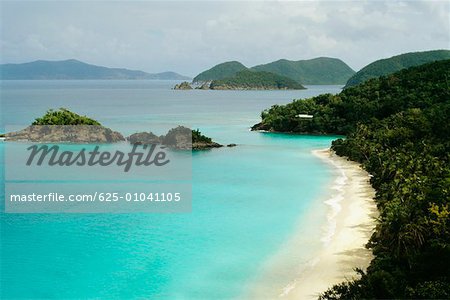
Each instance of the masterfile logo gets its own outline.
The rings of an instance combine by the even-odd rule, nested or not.
[[[187,212],[191,211],[192,185],[192,153],[189,145],[186,141],[191,141],[190,129],[184,128],[189,136],[177,136],[176,142],[181,140],[179,148],[158,144],[146,144],[139,141],[132,143],[125,141],[109,143],[80,143],[79,128],[74,129],[72,125],[67,128],[36,129],[32,132],[64,132],[69,133],[65,142],[40,143],[40,139],[8,141],[5,145],[5,211],[25,213],[58,213],[62,212],[77,213],[116,213],[145,212],[158,213]],[[74,138],[76,142],[71,142],[69,138]],[[89,135],[94,131],[90,127]]]
[[[30,151],[30,155],[26,163],[27,167],[33,164],[40,166],[45,162],[50,166],[75,166],[108,166],[112,165],[123,166],[123,171],[128,173],[133,165],[140,166],[164,166],[170,162],[163,147],[157,149],[157,145],[138,145],[134,144],[130,152],[126,153],[118,150],[114,152],[106,151],[100,151],[100,146],[96,146],[91,152],[84,148],[77,152],[71,151],[60,151],[60,146],[56,145],[51,146],[45,145],[32,145],[26,149]]]

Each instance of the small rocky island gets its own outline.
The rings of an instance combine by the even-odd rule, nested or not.
[[[88,117],[79,115],[61,107],[59,110],[48,110],[42,117],[38,118],[29,126],[22,130],[1,135],[7,141],[24,141],[46,143],[111,143],[127,141],[131,144],[141,145],[156,144],[160,144],[169,148],[184,150],[202,150],[223,147],[223,145],[215,142],[210,138],[202,134],[199,130],[195,130],[182,126],[170,129],[166,135],[158,136],[151,132],[140,132],[132,134],[125,139],[121,133],[112,130],[103,126],[97,121]],[[234,144],[229,144],[228,147],[237,146]]]
[[[176,90],[191,90],[193,89],[190,83],[186,81],[180,83],[175,85],[173,89]]]
[[[60,142],[81,143],[111,143],[125,141],[124,137],[119,133],[103,126],[99,122],[85,116],[81,116],[66,109],[62,108],[58,110],[48,110],[45,115],[37,119],[29,126],[22,130],[5,134],[5,141],[22,141],[43,142],[56,143]]]
[[[186,127],[182,126],[177,127],[169,130],[167,134],[159,137],[151,132],[141,132],[130,135],[127,139],[131,144],[160,144],[166,146],[170,148],[184,150],[201,150],[224,147],[222,145],[215,142],[210,138],[204,135],[198,130],[192,130]]]
[[[238,72],[231,76],[206,82],[197,82],[198,86],[195,89],[224,90],[291,90],[306,89],[300,83],[290,78],[269,72],[249,70],[247,69]],[[174,89],[192,89],[192,86],[186,81],[175,86]]]

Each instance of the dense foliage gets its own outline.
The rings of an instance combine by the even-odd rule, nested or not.
[[[321,57],[315,59],[295,61],[291,61],[283,59],[266,64],[256,66],[249,69],[239,62],[235,61],[227,62],[217,65],[212,68],[197,75],[193,80],[194,83],[223,79],[235,76],[239,72],[245,70],[262,71],[272,73],[292,79],[302,84],[320,85],[321,84],[345,84],[350,77],[356,73],[351,68],[342,61],[334,58]]]
[[[433,50],[435,51],[415,52],[403,54],[389,58],[376,61],[366,66],[351,77],[346,84],[346,87],[354,86],[366,81],[369,79],[388,75],[406,68],[417,66],[435,61],[450,59],[450,50]]]
[[[96,121],[85,116],[82,116],[63,108],[58,109],[60,110],[53,110],[51,109],[47,111],[45,115],[39,118],[36,118],[32,125],[102,125]]]
[[[359,162],[373,175],[371,182],[376,191],[376,202],[380,214],[376,229],[367,246],[371,248],[375,256],[366,272],[358,271],[361,275],[360,279],[339,284],[324,293],[321,299],[404,298],[450,298],[450,87],[450,59],[400,71],[387,77],[372,79],[365,83],[345,90],[338,95],[323,95],[311,99],[296,101],[285,106],[276,106],[263,113],[263,124],[280,131],[346,133],[347,138],[334,141],[332,147],[338,154]],[[300,113],[314,113],[313,121],[300,120],[294,116]]]
[[[327,133],[348,134],[355,130],[358,123],[384,119],[394,114],[412,108],[424,109],[435,103],[443,101],[448,93],[446,77],[449,61],[444,61],[425,65],[417,69],[404,70],[390,76],[371,80],[359,86],[346,89],[338,95],[325,94],[302,100],[296,100],[284,106],[276,105],[262,112],[262,123],[255,125],[255,129],[286,132]],[[298,114],[311,114],[315,117],[311,120],[299,119]]]
[[[258,71],[265,71],[288,77],[301,83],[302,84],[316,85],[331,84],[345,84],[350,77],[356,72],[349,67],[349,66],[339,59],[323,57],[307,60],[291,61],[284,59],[269,63],[253,67],[252,69]]]
[[[244,65],[239,62],[235,61],[231,61],[229,62],[221,63],[197,75],[193,80],[194,83],[199,82],[208,82],[214,80],[221,79],[234,76],[237,72],[248,69]]]
[[[272,73],[266,72],[261,72],[246,70],[244,70],[237,73],[233,76],[219,80],[212,81],[210,85],[210,89],[305,89],[302,85],[295,81],[289,78]]]
[[[192,130],[192,142],[195,143],[211,143],[212,141],[212,139],[202,134],[199,130],[200,129],[195,129],[197,130]]]

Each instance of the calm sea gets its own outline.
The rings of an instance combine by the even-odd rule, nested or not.
[[[103,124],[125,134],[146,130],[160,134],[161,124],[190,126],[198,129],[221,144],[236,143],[238,147],[193,153],[192,163],[193,189],[192,213],[179,214],[1,214],[1,298],[43,298],[47,299],[88,298],[121,299],[231,299],[239,297],[259,274],[267,261],[271,259],[299,226],[317,229],[325,222],[325,212],[315,212],[319,217],[315,223],[305,221],[328,191],[333,174],[331,168],[309,153],[313,149],[329,147],[332,137],[260,133],[249,131],[249,127],[259,121],[260,111],[274,104],[285,104],[296,98],[304,98],[324,93],[339,93],[341,86],[309,86],[307,90],[295,91],[177,91],[169,89],[177,82],[163,81],[3,81],[0,86],[1,112],[0,133],[9,125],[29,124],[48,109],[63,107],[98,120]],[[0,181],[4,181],[4,143],[0,143]],[[301,265],[314,251],[310,243],[302,259],[291,263]],[[4,185],[0,190],[1,207],[4,207]],[[320,248],[320,236],[312,236],[317,242]]]

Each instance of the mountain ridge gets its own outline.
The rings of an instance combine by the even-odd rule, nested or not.
[[[350,77],[356,72],[340,59],[328,57],[318,57],[311,59],[294,61],[285,59],[280,59],[276,61],[265,64],[258,65],[251,68],[253,70],[270,72],[293,79],[303,84],[319,85],[334,84],[345,84]]]
[[[354,86],[373,78],[389,75],[406,68],[417,66],[435,61],[450,59],[450,50],[441,49],[439,50],[422,51],[405,53],[377,60],[367,65],[350,77],[346,83],[345,88]]]
[[[301,84],[319,85],[322,84],[340,84],[344,85],[347,81],[356,72],[340,59],[327,57],[318,57],[312,59],[293,61],[285,59],[281,59],[265,64],[257,65],[249,68],[237,61],[230,61],[218,64],[207,70],[200,73],[193,78],[193,83],[205,82],[223,79],[231,77],[244,70],[269,72],[278,75],[286,77],[294,80]]]
[[[23,63],[9,63],[0,65],[0,79],[5,80],[68,80],[73,79],[80,80],[109,79],[107,80],[122,79],[169,80],[185,80],[191,78],[171,71],[156,73],[149,73],[138,70],[132,70],[124,68],[112,68],[90,64],[74,59],[68,59],[66,60],[53,61],[47,60],[39,60]]]

